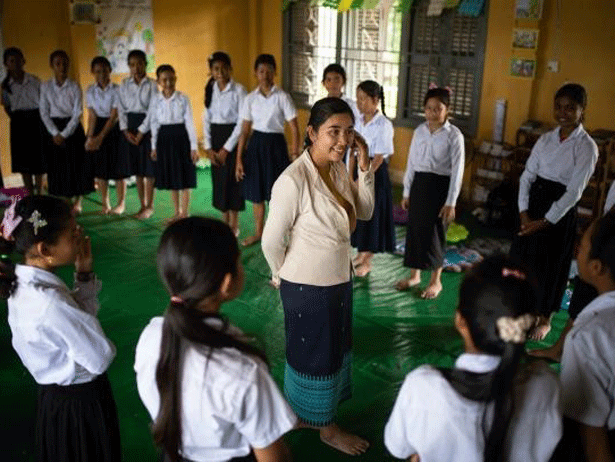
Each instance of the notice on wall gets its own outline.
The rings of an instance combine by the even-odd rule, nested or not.
[[[130,50],[139,49],[145,52],[148,61],[147,72],[153,72],[155,68],[154,39],[153,27],[152,0],[100,0],[101,23],[96,26],[96,38],[98,54],[106,57],[111,63],[113,73],[129,73],[127,62],[127,56]]]

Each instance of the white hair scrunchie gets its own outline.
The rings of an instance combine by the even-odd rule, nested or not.
[[[534,326],[536,319],[534,315],[526,314],[516,318],[510,317],[501,317],[497,319],[496,324],[499,336],[502,341],[509,343],[513,343],[520,344],[525,342],[527,338],[527,334],[530,328]]]

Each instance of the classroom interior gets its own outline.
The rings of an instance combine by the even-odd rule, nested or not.
[[[471,236],[502,235],[476,223],[470,212],[475,209],[476,170],[483,167],[480,145],[492,139],[496,100],[507,100],[503,141],[513,147],[519,144],[518,129],[529,119],[553,126],[553,95],[562,84],[575,81],[587,88],[588,102],[584,124],[588,131],[602,130],[600,170],[592,185],[594,192],[588,203],[589,214],[596,215],[613,174],[615,123],[615,10],[610,0],[544,0],[540,21],[515,20],[515,0],[486,1],[487,27],[476,133],[467,139],[466,169],[459,209]],[[383,428],[405,374],[422,363],[450,367],[463,346],[452,325],[461,273],[444,273],[444,291],[436,301],[422,300],[412,294],[396,292],[392,284],[406,273],[399,255],[376,255],[371,275],[354,281],[355,298],[353,366],[354,397],[340,407],[340,424],[369,439],[373,447],[359,459],[373,461],[394,460],[387,455],[382,440]],[[108,372],[118,405],[124,461],[157,460],[149,428],[150,420],[137,395],[133,366],[136,340],[149,319],[164,312],[168,300],[155,271],[154,251],[172,207],[167,193],[157,194],[156,215],[142,222],[129,216],[111,217],[98,216],[99,198],[95,193],[87,197],[79,221],[93,240],[96,269],[103,284],[100,318],[104,329],[119,351]],[[257,84],[252,69],[255,58],[262,53],[273,53],[278,63],[277,83],[282,84],[284,14],[279,0],[152,0],[156,64],[171,63],[177,71],[177,89],[188,95],[192,103],[198,137],[202,137],[203,86],[210,74],[206,57],[216,50],[225,50],[232,57],[234,78],[250,90]],[[26,58],[25,70],[44,80],[50,79],[49,52],[59,48],[66,50],[71,58],[70,76],[84,89],[91,84],[90,61],[97,54],[95,25],[70,25],[67,0],[5,0],[1,1],[3,45],[21,47]],[[223,313],[234,323],[254,336],[269,358],[273,377],[282,385],[284,358],[283,313],[278,293],[268,285],[269,269],[258,245],[243,250],[242,257],[246,270],[246,286],[241,297],[225,306]],[[5,423],[3,451],[7,460],[33,460],[36,385],[11,348],[8,324],[0,323],[0,384],[0,417]],[[510,76],[513,28],[534,27],[540,30],[534,78],[520,78]],[[321,444],[316,433],[301,429],[286,436],[296,461],[347,460],[345,456]],[[413,130],[407,126],[395,125],[395,152],[389,163],[391,178],[399,183],[404,171]],[[191,214],[220,216],[211,205],[211,183],[208,169],[199,170],[198,187],[192,201]],[[8,117],[0,111],[0,165],[6,185],[18,185],[19,179],[10,169]],[[550,345],[557,339],[568,317],[563,310],[554,318],[553,329],[541,345]],[[240,214],[242,237],[249,236],[253,226],[251,208]],[[127,209],[136,211],[138,204],[135,189],[129,189]],[[299,107],[299,128],[304,131],[310,111]],[[548,61],[557,61],[557,71],[548,70]],[[119,83],[126,75],[113,74],[112,80]]]

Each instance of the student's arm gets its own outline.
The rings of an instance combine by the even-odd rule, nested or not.
[[[405,172],[403,180],[403,189],[401,205],[404,210],[408,210],[409,206],[409,199],[412,182],[413,182],[414,172],[412,165],[412,161],[413,157],[417,155],[417,151],[419,147],[418,144],[417,132],[418,128],[414,132],[407,158],[407,163]]]
[[[146,119],[143,123],[139,128],[139,133],[145,133],[141,131],[146,121],[148,126],[151,133],[151,155],[152,160],[157,161],[157,154],[156,150],[157,142],[157,138],[160,125],[157,117],[155,100],[150,102],[150,105]]]
[[[282,438],[281,438],[276,441],[267,447],[262,449],[258,449],[254,448],[254,454],[258,462],[290,462],[292,459],[290,451],[288,447]]]
[[[378,170],[384,162],[384,158],[385,158],[383,154],[375,154],[371,161],[372,167],[375,173]]]
[[[92,151],[96,150],[94,140],[94,132],[97,119],[96,113],[92,107],[88,107],[88,118],[87,123],[88,127],[86,135],[86,139],[85,148],[88,151]]]
[[[461,188],[463,177],[465,161],[465,154],[464,139],[461,132],[455,131],[455,136],[451,141],[450,145],[451,165],[451,173],[448,192],[446,201],[440,212],[439,217],[447,224],[453,223],[455,216],[455,207]]]
[[[283,112],[285,120],[289,123],[291,131],[291,151],[289,154],[292,162],[300,153],[300,142],[296,108],[292,99],[289,93],[283,92],[280,99],[281,108]]]
[[[222,149],[225,151],[227,156],[237,145],[242,129],[242,124],[240,119],[238,118],[237,122],[231,134],[225,143]],[[241,86],[237,93],[238,97],[238,113],[240,112],[245,100],[247,93]]]
[[[55,138],[59,134],[59,130],[57,128],[50,115],[51,108],[47,96],[47,85],[41,86],[41,91],[39,105],[39,112],[42,120],[48,132],[51,136]]]
[[[237,146],[236,171],[236,179],[239,183],[245,176],[243,162],[243,153],[247,144],[248,139],[252,128],[252,120],[241,120],[242,127]]]
[[[112,108],[108,119],[100,133],[94,137],[94,147],[96,150],[99,149],[103,141],[109,133],[113,128],[117,122],[118,117],[118,113],[117,108]]]
[[[613,454],[611,454],[608,433],[606,427],[593,427],[582,424],[579,424],[579,429],[585,453],[586,460],[594,462],[614,462]]]
[[[214,152],[211,146],[211,124],[209,119],[208,108],[204,106],[204,110],[202,116],[203,143],[204,148],[207,156],[211,162],[215,166],[219,166]]]
[[[9,98],[8,93],[4,88],[2,88],[1,93],[1,97],[0,104],[3,106],[4,110],[9,117],[11,116],[10,102]]]
[[[82,92],[80,87],[76,84],[74,84],[73,89],[73,95],[74,103],[71,118],[61,134],[64,139],[66,139],[72,135],[77,127],[80,121],[81,116],[83,111],[82,96]]]
[[[193,114],[190,101],[187,96],[184,95],[185,102],[184,113],[184,121],[190,142],[191,155],[193,163],[197,163],[199,159],[198,152],[198,144],[196,132],[194,122]]]
[[[295,117],[288,122],[291,130],[291,142],[292,150],[289,154],[290,156],[290,160],[293,161],[299,156],[300,152],[300,146],[299,131],[297,117]]]

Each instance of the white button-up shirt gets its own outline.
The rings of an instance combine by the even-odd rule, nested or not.
[[[31,74],[25,73],[22,82],[17,82],[11,76],[8,81],[8,85],[11,91],[2,90],[2,100],[3,104],[11,112],[21,110],[31,110],[39,108],[40,98],[40,92],[41,82],[37,77]]]
[[[240,114],[240,119],[252,122],[252,129],[264,133],[284,133],[284,121],[288,122],[297,117],[297,114],[295,106],[290,95],[278,87],[274,85],[271,90],[269,96],[265,96],[258,88],[246,96]]]
[[[119,90],[120,101],[119,112],[119,121],[121,130],[126,130],[128,127],[128,122],[127,113],[148,113],[152,98],[158,93],[158,89],[156,81],[146,76],[145,76],[138,85],[133,77],[129,77],[123,80]],[[144,123],[137,129],[143,133],[147,133],[151,128]]]
[[[105,335],[96,316],[99,306],[97,295],[100,290],[100,282],[96,280],[85,282],[75,280],[72,292],[60,278],[50,272],[30,266],[17,265],[15,272],[17,279],[17,290],[8,300],[8,320],[12,334],[12,343],[21,360],[37,383],[67,385],[89,382],[107,370],[115,355],[115,347]]]
[[[553,223],[557,223],[579,200],[594,170],[598,157],[598,148],[581,123],[564,141],[560,141],[560,127],[542,135],[535,144],[527,161],[520,180],[518,201],[519,211],[526,211],[529,206],[529,199],[531,184],[539,177],[566,185],[566,191],[558,201],[554,202],[544,218]]]
[[[482,462],[484,458],[483,416],[485,411],[485,403],[469,400],[458,394],[439,370],[424,364],[408,374],[400,390],[391,415],[386,425],[384,435],[385,445],[394,456],[404,460],[415,454],[419,455],[421,462],[450,462],[455,461]],[[556,375],[542,362],[518,373],[518,382],[515,387],[515,409],[508,429],[507,446],[501,449],[506,453],[505,459],[514,462],[548,462],[562,435],[562,419],[559,384]],[[455,368],[477,373],[485,373],[494,370],[499,365],[499,358],[482,354],[462,354],[456,361]],[[493,404],[489,404],[485,417],[487,423],[491,423],[493,416]]]
[[[349,281],[351,276],[350,238],[351,232],[348,214],[336,199],[320,176],[307,150],[282,173],[273,186],[268,216],[262,238],[262,248],[273,275],[291,282],[322,286],[331,286]],[[358,220],[371,220],[374,206],[374,174],[371,168],[366,172],[359,171],[358,185],[351,182],[345,166],[342,162],[332,163],[330,174],[337,191],[352,205]]]
[[[603,211],[605,214],[609,212],[615,205],[615,181],[613,181],[610,186],[605,202]]]
[[[209,108],[204,108],[203,117],[204,149],[211,149],[211,124],[236,124],[235,128],[223,146],[229,153],[236,147],[241,131],[241,123],[239,123],[239,114],[247,93],[243,86],[230,79],[224,90],[220,90],[216,81],[213,85],[212,101]]]
[[[42,120],[49,133],[53,136],[60,134],[66,139],[72,135],[79,123],[83,111],[82,102],[82,94],[81,89],[77,83],[68,78],[62,85],[58,85],[57,80],[54,78],[42,84],[39,108]],[[60,132],[51,118],[70,118],[70,120],[64,129]]]
[[[181,407],[182,440],[181,449],[182,457],[195,461],[225,461],[250,454],[251,447],[262,449],[270,445],[295,426],[297,419],[269,374],[266,366],[261,360],[247,355],[233,348],[223,348],[210,351],[208,347],[187,342],[182,358]],[[156,369],[159,360],[163,321],[161,316],[151,320],[141,335],[136,348],[135,367],[139,395],[153,420],[158,416],[160,397],[156,382]],[[229,333],[240,335],[239,330],[230,326]],[[217,324],[210,320],[212,327]]]
[[[110,83],[103,89],[97,84],[89,86],[86,92],[86,101],[87,107],[93,109],[97,117],[106,118],[110,117],[111,111],[113,109],[118,109],[119,105],[119,86],[114,83]]]
[[[355,130],[365,138],[369,148],[369,154],[372,159],[376,155],[383,155],[384,159],[389,158],[394,152],[394,144],[393,142],[394,130],[392,122],[385,116],[381,112],[377,112],[369,122],[365,124],[363,115],[360,116],[355,125]]]
[[[427,122],[418,126],[414,132],[409,151],[406,170],[403,181],[403,197],[408,198],[415,172],[428,172],[450,177],[449,189],[445,205],[454,207],[460,192],[464,173],[465,159],[464,137],[460,130],[447,120],[444,125],[431,134]]]
[[[196,133],[190,101],[186,95],[176,90],[168,99],[162,93],[158,93],[153,97],[148,114],[144,124],[149,124],[152,135],[152,146],[155,150],[160,125],[185,124],[190,142],[191,150],[197,150],[198,148]]]
[[[592,427],[606,427],[611,431],[615,426],[615,291],[602,294],[591,302],[578,316],[565,339],[560,376],[562,387],[564,414],[573,420]]]

